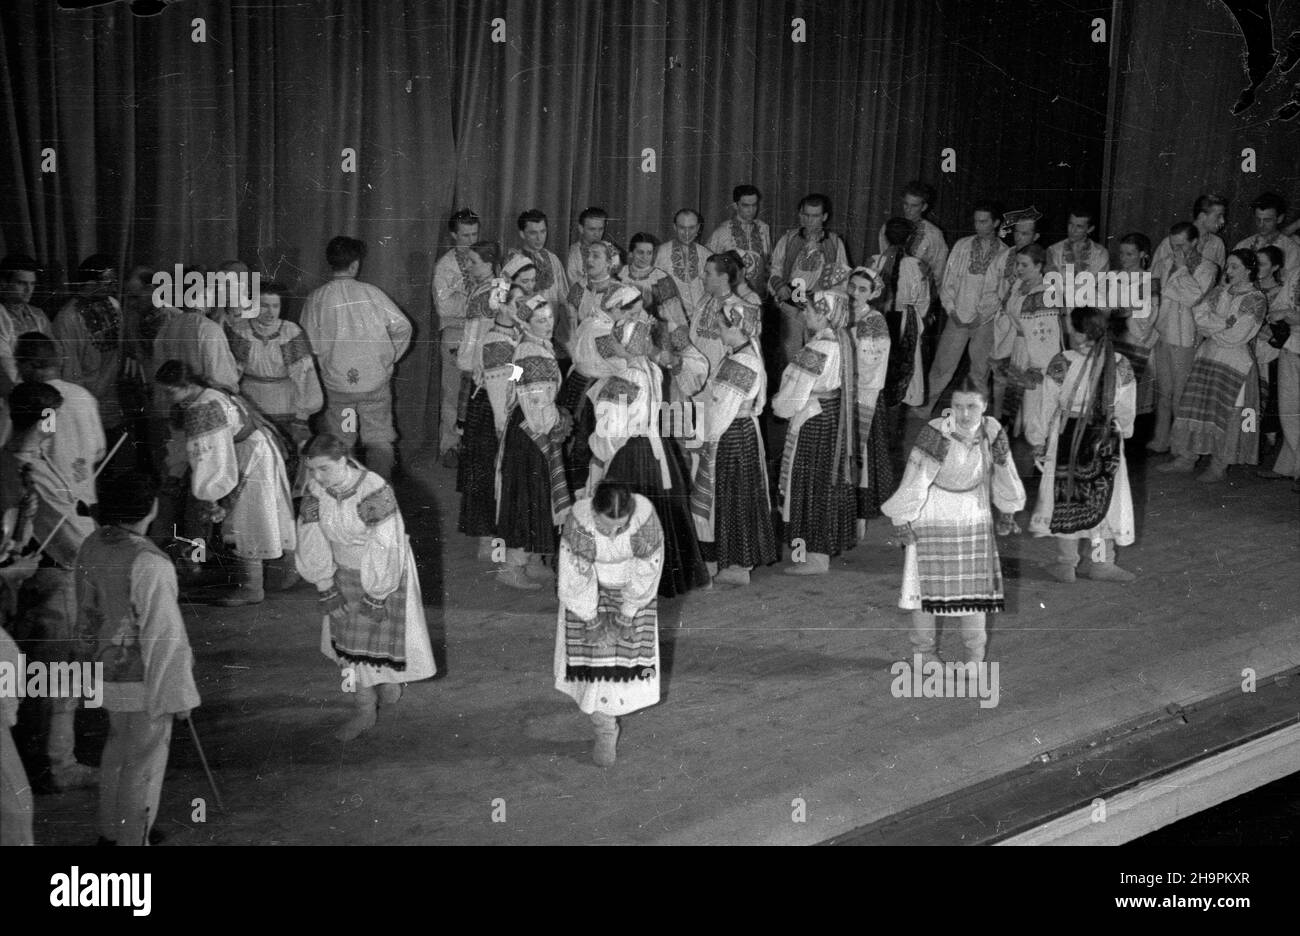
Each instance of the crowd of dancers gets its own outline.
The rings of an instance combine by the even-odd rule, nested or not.
[[[1267,478],[1300,478],[1300,249],[1281,198],[1266,192],[1251,207],[1258,232],[1228,251],[1220,237],[1228,204],[1207,194],[1157,243],[1139,231],[1099,244],[1091,210],[1071,210],[1065,239],[1044,249],[1037,210],[972,205],[972,234],[950,245],[928,215],[934,191],[914,181],[878,234],[878,252],[854,266],[822,193],[800,200],[797,225],[774,240],[754,185],[736,186],[733,215],[702,244],[699,212],[679,210],[669,241],[637,232],[624,248],[607,237],[607,211],[585,209],[565,260],[547,249],[547,215],[525,210],[513,249],[484,238],[471,210],[450,217],[452,248],[435,263],[432,290],[441,360],[439,457],[457,472],[458,526],[505,587],[557,594],[554,684],[593,719],[596,763],[615,763],[620,717],[659,701],[658,601],[701,588],[751,586],[751,575],[786,558],[785,574],[825,575],[881,515],[904,550],[900,607],[912,613],[912,652],[937,661],[936,615],[958,619],[967,664],[984,662],[988,614],[1004,609],[997,536],[1016,534],[1030,481],[1029,533],[1056,539],[1053,578],[1131,582],[1117,554],[1136,537],[1124,442],[1149,413],[1149,451],[1173,456],[1159,471],[1192,471],[1208,455],[1200,481],[1222,481],[1231,465],[1258,465],[1263,440],[1277,455]],[[57,790],[100,784],[102,841],[138,845],[152,834],[172,721],[199,705],[178,598],[210,550],[234,563],[230,585],[204,599],[231,608],[264,602],[272,567],[285,588],[302,578],[317,589],[322,653],[337,664],[355,708],[336,736],[347,741],[370,729],[407,684],[435,674],[416,565],[394,486],[393,368],[412,342],[412,324],[382,290],[359,279],[366,244],[340,235],[325,249],[331,277],[307,296],[297,323],[283,317],[290,297],[284,285],[262,281],[255,306],[245,290],[176,307],[155,300],[153,268],[133,267],[120,283],[111,257],[89,257],[53,322],[30,303],[41,267],[31,257],[6,257],[0,328],[4,614],[5,652],[48,663],[102,662],[111,733],[98,771],[74,758],[76,698],[40,699],[43,744],[32,772]],[[1155,296],[1149,308],[1062,308],[1044,282],[1050,272],[1097,273],[1149,273]],[[5,727],[5,838],[21,824],[26,775]],[[241,283],[250,270],[235,260],[214,271]]]

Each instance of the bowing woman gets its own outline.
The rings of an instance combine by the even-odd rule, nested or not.
[[[954,391],[950,411],[923,427],[909,456],[903,482],[881,510],[893,520],[898,537],[906,546],[900,608],[912,612],[911,646],[924,662],[936,661],[935,615],[959,617],[968,662],[982,663],[986,652],[986,613],[1004,610],[1004,597],[992,506],[1010,515],[1024,508],[1026,493],[1011,458],[1007,435],[995,419],[984,415],[987,404],[987,389],[976,384],[968,375]]]
[[[392,488],[383,478],[352,460],[343,441],[329,434],[313,438],[303,450],[309,478],[298,521],[297,568],[302,577],[316,586],[322,621],[320,652],[341,667],[343,691],[354,693],[355,713],[334,735],[340,741],[351,740],[375,725],[377,706],[397,703],[405,683],[432,677],[436,671],[424,613],[415,561]]]
[[[596,733],[592,760],[602,768],[614,765],[619,732],[618,717],[658,703],[660,696],[657,596],[664,563],[664,535],[651,501],[620,484],[606,481],[598,486],[593,497],[578,500],[568,517],[561,540],[558,580],[559,611],[554,658],[555,688],[577,702],[581,711],[590,716]]]
[[[252,406],[238,396],[210,387],[181,360],[169,360],[160,367],[155,378],[178,408],[183,435],[168,444],[168,475],[182,477],[187,461],[191,472],[192,495],[204,505],[212,521],[222,523],[223,538],[232,543],[242,566],[234,592],[212,603],[224,606],[238,606],[263,602],[263,560],[280,557],[295,550],[296,540],[291,497],[282,450],[276,432]]]

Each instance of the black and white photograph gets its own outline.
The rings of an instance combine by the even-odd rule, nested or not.
[[[1300,2],[1288,0],[13,0],[0,7],[0,682],[4,845],[64,846],[59,871],[31,900],[57,908],[131,905],[97,876],[125,846],[1106,845],[1096,904],[1230,913],[1251,908],[1244,847],[1300,845]],[[1197,859],[1144,859],[1157,846]]]

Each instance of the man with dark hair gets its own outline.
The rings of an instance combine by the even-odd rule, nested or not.
[[[0,514],[3,518],[3,533],[0,537],[0,556],[32,551],[43,543],[37,568],[19,589],[13,637],[29,659],[51,666],[78,662],[74,641],[74,583],[71,572],[79,546],[96,527],[78,501],[72,479],[64,475],[51,456],[50,449],[64,399],[52,385],[39,382],[23,382],[9,396],[13,434],[0,456]],[[81,701],[75,697],[48,697],[38,707],[50,781],[57,791],[92,786],[98,781],[95,769],[77,762],[75,756],[75,717]],[[28,772],[39,777],[40,769]]]
[[[603,240],[610,243],[606,237],[606,225],[608,216],[605,209],[593,206],[585,209],[579,215],[578,224],[579,238],[570,246],[566,265],[566,271],[570,288],[585,277],[585,257],[584,250],[586,246]]]
[[[538,209],[531,209],[519,214],[518,228],[521,245],[510,250],[506,258],[507,262],[515,256],[522,256],[531,262],[537,272],[536,276],[535,293],[544,296],[554,308],[559,308],[568,295],[569,283],[565,267],[556,254],[546,248],[548,233],[548,220],[546,215]]]
[[[1251,204],[1257,229],[1255,234],[1240,241],[1233,249],[1247,249],[1257,252],[1265,246],[1275,246],[1283,252],[1284,258],[1283,276],[1290,276],[1300,265],[1300,243],[1280,230],[1287,211],[1287,204],[1281,196],[1272,192],[1264,192]]]
[[[174,359],[182,360],[211,385],[232,392],[238,392],[240,374],[223,326],[227,313],[226,309],[191,308],[176,309],[168,306],[161,309],[161,322],[151,350],[151,360],[159,363]],[[155,412],[167,412],[171,407],[162,396],[157,396],[153,404]]]
[[[708,253],[718,254],[733,250],[740,255],[744,264],[746,282],[762,299],[767,294],[768,265],[773,247],[769,226],[757,218],[761,201],[761,193],[755,185],[741,184],[733,188],[733,218],[715,229],[708,242]]]
[[[51,333],[50,321],[42,310],[30,305],[39,270],[38,264],[31,257],[13,254],[5,257],[0,263],[0,397],[7,397],[19,378],[14,356],[14,347],[19,335],[29,332]]]
[[[73,497],[92,507],[97,501],[94,471],[96,465],[106,455],[106,440],[99,413],[99,402],[82,386],[60,379],[61,361],[59,346],[52,338],[39,332],[29,332],[19,337],[15,350],[15,355],[21,380],[25,383],[44,383],[54,387],[62,398],[49,447],[49,456],[58,469],[74,485]]]
[[[480,218],[470,209],[461,209],[451,216],[449,223],[453,246],[435,264],[432,287],[433,301],[439,320],[439,359],[441,367],[439,402],[439,452],[444,466],[455,467],[457,463],[461,428],[458,424],[458,406],[463,378],[457,364],[458,349],[464,334],[468,298],[472,288],[470,247],[479,240]]]
[[[1004,303],[1017,278],[1015,260],[1019,249],[1033,243],[1037,243],[1040,238],[1039,225],[1043,215],[1034,207],[1010,213],[1003,216],[1003,225],[1000,231],[1002,238],[1010,234],[1011,242],[1008,250],[1003,256],[1002,269],[999,275],[1001,299]],[[1015,220],[1007,223],[1008,217],[1015,215]]]
[[[997,238],[999,211],[992,203],[982,202],[974,206],[972,215],[975,234],[958,240],[947,259],[940,289],[940,299],[948,317],[939,339],[929,378],[929,405],[941,395],[955,374],[963,354],[969,345],[970,375],[978,387],[988,390],[989,359],[993,346],[993,323],[1001,305],[1001,272],[1007,247]]]
[[[768,287],[782,312],[780,335],[781,356],[777,362],[780,371],[798,355],[804,344],[804,322],[802,306],[795,302],[796,279],[802,281],[806,304],[811,304],[813,293],[834,288],[842,292],[850,270],[844,243],[838,235],[828,229],[832,211],[831,198],[819,193],[810,193],[799,202],[800,227],[786,231],[777,242],[773,251]]]
[[[326,397],[325,420],[328,431],[354,446],[360,436],[368,468],[390,480],[395,461],[394,444],[397,436],[393,421],[391,384],[395,365],[410,345],[413,327],[395,303],[380,288],[357,279],[366,246],[361,241],[342,237],[331,240],[328,256],[333,273],[331,280],[314,290],[306,299],[300,324],[317,356]]]
[[[102,755],[99,815],[100,844],[145,845],[157,819],[173,721],[184,721],[201,702],[192,673],[193,657],[178,603],[177,577],[171,561],[144,535],[158,511],[154,487],[148,475],[130,474],[116,479],[105,491],[98,511],[103,525],[86,539],[77,555],[74,575],[78,614],[77,635],[92,661],[103,665],[103,705],[110,717],[109,736]]]
[[[701,217],[695,209],[682,208],[674,216],[674,238],[660,245],[655,256],[654,266],[668,273],[673,279],[689,320],[693,321],[705,302],[704,268],[711,252],[698,242],[701,225]]]
[[[908,254],[921,261],[931,280],[931,289],[936,298],[945,272],[948,254],[948,248],[942,231],[925,217],[936,200],[935,189],[930,185],[920,180],[912,180],[905,186],[901,198],[902,216],[915,225],[916,231],[908,247]],[[888,250],[889,245],[885,235],[885,227],[882,223],[879,233],[879,247],[882,254]]]
[[[1071,265],[1075,275],[1084,272],[1098,274],[1109,268],[1109,257],[1107,249],[1101,244],[1089,238],[1096,229],[1093,211],[1086,208],[1075,208],[1070,211],[1067,226],[1067,237],[1048,248],[1048,262],[1052,268],[1065,274],[1067,264]]]
[[[105,254],[95,254],[83,261],[78,270],[80,285],[78,294],[64,306],[54,320],[52,334],[63,348],[63,378],[81,385],[99,400],[102,422],[108,435],[116,437],[125,426],[128,416],[122,393],[123,378],[136,377],[135,361],[127,355],[120,306],[113,294],[116,289],[116,264],[112,257]]]
[[[1218,233],[1223,229],[1226,219],[1227,200],[1221,196],[1210,193],[1199,196],[1195,201],[1193,207],[1193,222],[1198,230],[1197,244],[1200,255],[1214,263],[1220,273],[1226,261],[1226,246]]]

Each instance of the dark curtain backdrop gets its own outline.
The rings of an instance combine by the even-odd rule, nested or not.
[[[1277,191],[1295,208],[1300,207],[1300,117],[1286,123],[1274,115],[1300,80],[1300,67],[1285,80],[1275,73],[1266,84],[1253,107],[1236,117],[1230,112],[1247,83],[1242,67],[1244,48],[1231,12],[1221,2],[1186,2],[1174,17],[1160,4],[1125,3],[1119,25],[1118,60],[1112,97],[1113,125],[1106,177],[1109,185],[1108,227],[1114,236],[1140,230],[1157,242],[1174,222],[1191,219],[1192,203],[1200,193],[1215,191],[1229,198],[1228,222],[1222,235],[1229,248],[1255,230],[1249,203],[1263,190]],[[1300,29],[1300,4],[1274,1],[1268,4],[1272,14],[1274,43],[1280,51],[1291,32]],[[1242,149],[1254,148],[1259,164],[1255,173],[1242,172]]]
[[[732,185],[752,181],[764,191],[763,215],[778,233],[794,223],[797,198],[816,189],[829,195],[855,261],[875,251],[875,228],[896,209],[902,184],[921,175],[940,190],[933,216],[954,237],[968,232],[971,200],[996,194],[1014,208],[1034,200],[1060,225],[1075,192],[1097,200],[1101,186],[1109,49],[1089,40],[1092,16],[1110,13],[1063,0],[1031,2],[744,0],[564,0],[457,0],[452,2],[309,0],[279,5],[180,0],[155,18],[136,17],[123,2],[83,12],[60,11],[54,3],[19,0],[0,9],[0,185],[3,250],[31,252],[47,265],[47,288],[92,251],[111,252],[124,262],[215,264],[233,256],[305,293],[322,279],[324,243],[337,232],[364,238],[371,250],[362,275],[391,293],[417,324],[416,348],[399,366],[399,429],[416,445],[433,434],[437,378],[428,287],[433,261],[447,246],[446,217],[459,206],[479,211],[486,236],[512,244],[519,211],[539,206],[551,217],[551,248],[563,254],[581,208],[598,203],[611,211],[610,233],[623,243],[638,229],[668,237],[677,207],[701,209],[707,232],[728,215]],[[57,150],[58,172],[40,173],[41,149]],[[957,172],[940,173],[941,149],[956,149]],[[357,173],[341,172],[343,148],[356,149]],[[207,43],[191,42],[194,18],[206,21]],[[496,17],[505,19],[506,43],[491,42]],[[807,42],[791,42],[795,18],[804,20]],[[646,149],[654,150],[655,172],[641,171]]]

